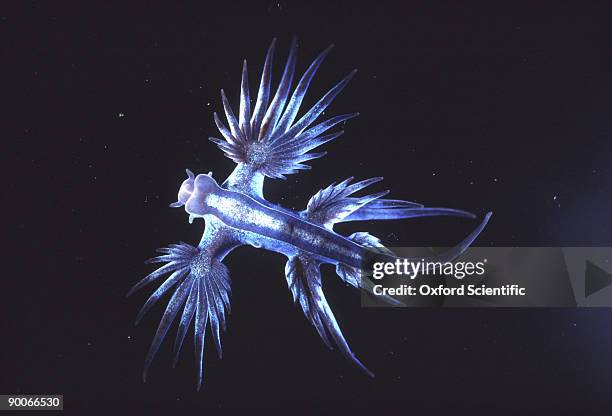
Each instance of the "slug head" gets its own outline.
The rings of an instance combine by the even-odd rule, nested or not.
[[[169,207],[176,208],[180,207],[185,205],[188,200],[192,194],[194,190],[194,186],[195,178],[193,172],[186,168],[186,171],[188,178],[184,180],[179,189],[178,194],[178,198],[177,202],[171,203]]]
[[[204,216],[207,212],[206,197],[216,191],[220,187],[212,177],[212,171],[208,174],[200,174],[196,177],[191,171],[187,169],[188,178],[184,180],[178,192],[178,201],[170,204],[170,207],[176,208],[184,206],[187,213],[190,214],[189,220],[190,224],[195,218]]]

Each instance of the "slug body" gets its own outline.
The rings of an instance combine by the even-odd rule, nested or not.
[[[195,179],[194,191],[185,204],[185,211],[193,217],[200,217],[208,221],[220,223],[229,228],[238,239],[237,244],[248,244],[258,248],[262,248],[281,253],[289,257],[304,251],[320,261],[336,264],[341,263],[360,268],[362,259],[366,251],[363,247],[342,236],[286,210],[262,203],[239,191],[231,191],[220,188],[211,176],[200,174]]]
[[[205,332],[209,327],[220,357],[222,352],[220,333],[226,326],[226,315],[230,308],[229,296],[231,291],[229,273],[222,260],[236,248],[246,244],[286,255],[285,276],[294,299],[325,343],[331,348],[336,345],[343,354],[368,374],[373,375],[355,356],[348,345],[323,294],[320,266],[325,263],[334,264],[339,277],[349,285],[368,291],[372,289],[368,279],[360,279],[371,253],[391,261],[396,257],[375,237],[364,231],[344,237],[333,230],[335,224],[350,221],[392,220],[432,216],[451,216],[475,218],[470,212],[447,208],[430,208],[414,202],[384,198],[388,191],[358,196],[354,195],[369,186],[381,181],[380,177],[353,182],[352,177],[320,190],[312,197],[303,211],[295,212],[270,203],[264,198],[263,190],[265,179],[284,179],[286,175],[310,168],[302,162],[321,157],[326,154],[310,151],[342,135],[342,131],[324,134],[330,129],[358,115],[353,113],[333,117],[311,126],[352,78],[354,71],[333,87],[310,109],[297,119],[302,101],[314,75],[331,48],[327,48],[313,61],[290,94],[296,63],[297,41],[293,39],[284,71],[274,96],[270,96],[272,63],[275,47],[274,40],[267,51],[255,106],[251,107],[246,61],[243,66],[238,119],[222,89],[221,94],[227,127],[215,112],[214,119],[223,139],[210,138],[237,166],[220,186],[210,173],[195,175],[190,171],[178,190],[178,199],[171,207],[184,207],[190,222],[201,217],[206,224],[198,246],[180,243],[158,250],[163,254],[147,262],[164,264],[135,285],[128,295],[165,275],[164,281],[145,303],[137,317],[137,323],[166,292],[173,291],[145,360],[143,379],[168,330],[180,312],[177,335],[174,345],[174,363],[178,358],[185,337],[193,322],[197,369],[197,388],[202,384]],[[452,249],[435,257],[435,261],[449,261],[460,255],[477,237],[490,219],[490,212],[473,231]],[[398,303],[394,299],[386,297],[390,303]]]

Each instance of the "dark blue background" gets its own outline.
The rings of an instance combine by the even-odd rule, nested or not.
[[[352,349],[378,376],[370,380],[335,352],[329,352],[289,296],[281,256],[249,248],[239,249],[226,260],[233,280],[232,309],[221,362],[209,344],[205,361],[205,389],[196,394],[191,337],[186,343],[178,369],[171,370],[170,343],[165,342],[144,386],[141,381],[142,363],[163,307],[160,303],[137,329],[132,322],[147,293],[125,299],[126,291],[151,269],[141,263],[159,247],[179,240],[196,243],[203,224],[188,225],[184,212],[169,209],[186,168],[223,177],[234,167],[206,137],[216,134],[211,112],[221,110],[218,90],[223,87],[236,104],[242,58],[249,62],[253,90],[271,37],[279,37],[274,80],[278,80],[291,35],[299,36],[298,71],[331,42],[337,45],[314,81],[306,102],[311,104],[354,67],[360,71],[327,113],[362,112],[347,124],[345,136],[325,146],[330,154],[312,163],[313,170],[267,185],[266,197],[289,208],[302,209],[310,196],[323,186],[351,175],[361,178],[383,175],[392,197],[495,214],[477,245],[612,245],[612,53],[609,8],[533,2],[522,9],[515,6],[487,7],[461,2],[431,6],[424,2],[390,5],[374,2],[364,6],[351,2],[293,5],[283,2],[217,3],[193,9],[144,6],[52,7],[33,1],[1,11],[4,116],[9,128],[2,141],[5,219],[8,224],[3,278],[2,393],[63,393],[66,411],[165,409],[183,412],[193,408],[286,407],[289,413],[307,413],[320,408],[371,408],[395,412],[519,409],[525,414],[609,413],[612,383],[612,310],[491,310],[363,309],[357,292],[345,286],[326,268],[325,291]],[[340,232],[369,231],[391,245],[449,244],[460,240],[476,223],[457,219],[425,220],[343,226]]]

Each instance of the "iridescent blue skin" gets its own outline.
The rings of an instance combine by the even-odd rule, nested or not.
[[[390,261],[396,258],[377,238],[365,232],[359,232],[346,237],[335,232],[332,227],[339,222],[370,220],[390,220],[442,215],[475,218],[470,212],[447,208],[427,208],[418,203],[383,198],[389,191],[354,197],[357,192],[383,179],[374,178],[352,183],[353,177],[316,192],[303,212],[295,212],[270,203],[263,196],[263,186],[266,178],[278,179],[310,167],[302,163],[320,157],[326,153],[310,153],[313,149],[340,136],[342,131],[324,135],[325,131],[358,115],[354,113],[334,117],[310,127],[354,75],[354,71],[336,85],[295,122],[301,102],[316,71],[332,47],[325,49],[307,69],[289,97],[295,66],[297,42],[294,38],[277,91],[270,102],[271,72],[275,41],[268,48],[256,101],[252,114],[247,74],[246,60],[243,67],[239,113],[237,120],[222,89],[221,96],[229,128],[214,114],[215,122],[224,140],[211,138],[237,166],[220,186],[210,174],[195,175],[187,170],[188,177],[180,187],[177,200],[171,207],[184,207],[190,222],[201,217],[205,222],[204,233],[197,247],[182,243],[158,250],[163,254],[147,262],[165,264],[137,283],[128,294],[165,275],[170,274],[147,301],[138,315],[137,323],[163,294],[175,287],[145,360],[144,379],[154,356],[178,312],[182,309],[174,350],[175,364],[187,331],[194,320],[197,370],[197,388],[201,388],[205,330],[209,323],[219,356],[221,352],[220,331],[225,329],[225,313],[229,311],[230,277],[222,261],[236,247],[247,245],[280,253],[288,258],[285,269],[287,282],[294,298],[326,344],[331,348],[335,344],[345,356],[354,362],[368,374],[373,375],[355,356],[348,345],[323,294],[320,265],[326,263],[335,265],[338,276],[349,285],[369,291],[373,288],[368,279],[361,279],[366,259],[374,252]],[[472,233],[451,250],[433,258],[437,261],[449,261],[460,255],[477,237],[490,219],[490,212]],[[397,300],[386,298],[391,303],[397,304]]]

